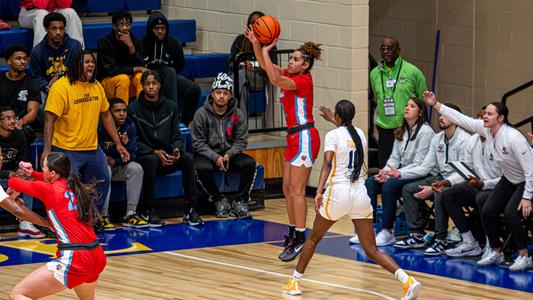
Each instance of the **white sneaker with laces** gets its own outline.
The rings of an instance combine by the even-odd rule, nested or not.
[[[523,271],[529,268],[533,267],[533,262],[531,257],[521,256],[519,255],[515,260],[514,262],[509,268],[510,271]]]
[[[356,234],[351,238],[349,239],[349,243],[352,244],[358,244],[360,243],[359,238],[357,234]]]
[[[469,243],[464,241],[460,243],[455,248],[446,250],[445,252],[447,256],[454,257],[479,256],[482,252],[482,250],[476,240],[474,243]]]
[[[45,234],[34,226],[32,223],[25,221],[20,221],[19,226],[19,230],[18,228],[17,234],[19,237],[37,239],[46,237],[45,236]]]
[[[491,250],[490,254],[489,254],[484,258],[478,261],[477,264],[482,266],[497,265],[504,263],[504,261],[505,261],[503,252],[501,253],[496,252]]]
[[[378,247],[385,246],[393,245],[396,241],[394,234],[390,232],[390,231],[386,229],[382,229],[376,236],[376,244]]]

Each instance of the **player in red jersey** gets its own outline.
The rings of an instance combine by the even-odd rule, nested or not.
[[[95,215],[95,202],[94,187],[82,184],[77,175],[71,172],[71,162],[65,154],[57,152],[50,152],[44,160],[42,173],[34,171],[30,163],[21,163],[20,167],[26,176],[32,177],[35,181],[29,181],[18,178],[12,178],[8,180],[9,187],[16,191],[30,195],[39,199],[43,202],[50,222],[57,236],[58,250],[56,254],[57,258],[40,267],[29,274],[18,283],[10,293],[10,299],[30,299],[46,297],[72,287],[80,299],[96,299],[95,290],[99,275],[103,270],[106,264],[106,257],[92,226],[92,222]]]
[[[307,207],[305,196],[305,188],[312,169],[313,163],[317,156],[320,148],[320,138],[318,132],[314,127],[314,121],[312,112],[313,106],[313,80],[310,72],[316,59],[320,59],[321,53],[320,45],[311,42],[307,42],[303,44],[291,54],[288,63],[288,68],[283,69],[272,62],[268,52],[276,45],[277,39],[270,45],[262,46],[255,36],[251,27],[244,27],[244,34],[253,45],[255,56],[261,68],[265,70],[272,85],[280,88],[280,101],[283,106],[287,128],[287,142],[283,167],[283,187],[289,219],[289,234],[286,238],[285,247],[279,258],[283,261],[290,261],[295,259],[301,252],[305,239],[305,230]]]

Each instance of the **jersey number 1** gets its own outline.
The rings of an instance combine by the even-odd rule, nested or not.
[[[355,168],[355,167],[357,163],[357,151],[352,150],[352,151],[349,152],[349,161],[348,168],[351,169]]]

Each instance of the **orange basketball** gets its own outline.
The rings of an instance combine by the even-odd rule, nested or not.
[[[256,37],[262,44],[269,44],[279,37],[280,33],[280,25],[278,21],[275,17],[269,16],[264,16],[257,19],[253,25],[253,30]]]

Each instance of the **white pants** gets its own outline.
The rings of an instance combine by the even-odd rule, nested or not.
[[[369,199],[366,188],[363,182],[356,182],[354,183],[338,183],[330,184],[326,189],[323,195],[323,199],[322,204],[319,210],[320,215],[330,221],[336,221],[347,214],[352,219],[373,219],[373,208]]]
[[[33,46],[36,46],[43,39],[47,32],[44,27],[43,22],[44,18],[49,12],[44,9],[33,9],[29,10],[22,8],[19,14],[18,20],[22,28],[34,29],[34,33]],[[81,20],[75,10],[71,8],[65,8],[61,9],[56,9],[55,11],[65,16],[67,22],[66,27],[66,32],[70,37],[79,41],[84,49],[83,31]]]

